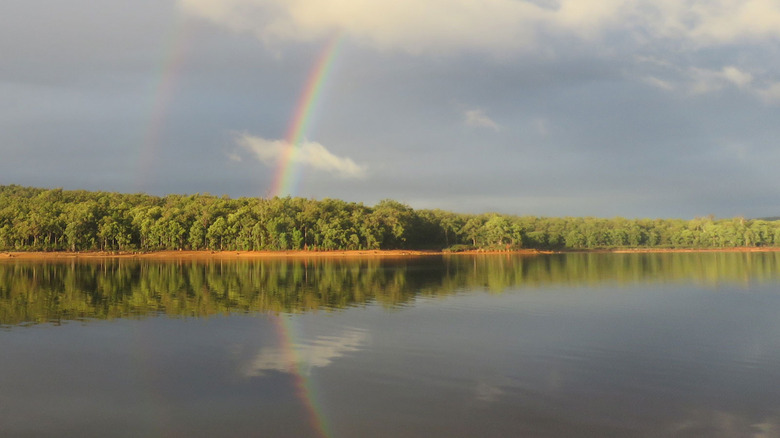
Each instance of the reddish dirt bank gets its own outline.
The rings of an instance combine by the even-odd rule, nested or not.
[[[507,252],[489,251],[470,251],[455,253],[451,253],[433,250],[345,250],[323,251],[186,251],[123,252],[105,252],[101,251],[75,252],[0,252],[0,259],[63,259],[114,258],[163,259],[245,259],[268,258],[315,258],[376,257],[409,257],[454,254],[539,254],[543,252],[531,249]]]
[[[347,257],[399,257],[441,254],[437,252],[396,250],[386,251],[363,250],[358,251],[166,251],[144,252],[104,252],[100,251],[92,252],[10,252],[0,253],[0,258],[29,259],[59,259],[88,258],[127,258],[150,259],[239,259],[272,258]]]
[[[439,255],[507,255],[512,254],[531,255],[560,253],[556,251],[542,251],[531,249],[512,251],[467,251],[454,253],[438,251],[402,250],[367,250],[335,251],[179,251],[131,252],[0,252],[0,259],[18,259],[35,260],[60,259],[119,258],[158,259],[247,259],[270,258],[310,258],[329,257],[333,258],[356,257],[409,257]],[[687,249],[669,249],[647,248],[604,250],[564,251],[569,252],[635,253],[714,252],[771,252],[780,251],[780,247],[747,248]]]
[[[738,247],[734,248],[718,248],[696,249],[677,248],[673,249],[644,248],[626,249],[617,249],[608,251],[606,252],[621,253],[681,253],[704,252],[775,252],[780,251],[780,247]]]

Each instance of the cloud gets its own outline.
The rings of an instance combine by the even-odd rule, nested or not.
[[[727,66],[729,67],[724,67],[721,73],[722,77],[739,87],[742,88],[752,83],[753,77],[750,73],[744,72],[732,66]]]
[[[399,49],[414,53],[462,48],[473,49],[521,47],[531,42],[533,38],[532,24],[551,12],[541,7],[527,2],[508,0],[494,0],[487,2],[436,0],[421,2],[414,0],[374,0],[369,2],[362,0],[179,0],[184,11],[241,32],[251,32],[264,41],[311,41],[340,31],[355,40],[383,49]]]
[[[329,365],[336,359],[343,356],[349,352],[359,351],[363,345],[367,342],[368,334],[360,330],[351,329],[337,336],[320,336],[305,344],[296,344],[291,347],[292,353],[282,348],[262,348],[258,354],[248,363],[242,367],[242,374],[248,377],[261,376],[267,371],[289,372],[299,368],[307,372],[314,367],[325,367]]]
[[[238,154],[234,152],[229,152],[228,154],[227,152],[227,157],[230,161],[237,162],[241,162],[243,161],[242,157]]]
[[[487,404],[497,402],[505,392],[502,384],[488,380],[481,379],[477,381],[475,389],[475,399],[479,402]]]
[[[315,170],[326,172],[337,177],[350,179],[354,178],[358,179],[366,177],[367,166],[358,164],[348,157],[340,157],[332,153],[321,144],[316,142],[304,141],[291,153],[290,160]],[[284,156],[289,147],[289,143],[284,140],[271,140],[243,133],[236,138],[236,143],[240,146],[253,153],[260,162],[270,166],[277,164]]]
[[[691,68],[688,73],[692,83],[691,88],[692,93],[697,94],[701,94],[720,90],[726,85],[730,84],[741,88],[745,88],[749,86],[753,80],[753,76],[750,73],[744,72],[733,66],[728,66],[719,71],[697,68]]]
[[[607,63],[619,58],[636,59],[630,79],[664,90],[687,92],[692,95],[703,95],[734,87],[768,103],[776,103],[772,73],[762,64],[759,68],[749,52],[729,62],[720,71],[711,64],[712,48],[729,51],[748,46],[765,52],[780,40],[780,2],[773,0],[635,0],[483,0],[329,0],[178,0],[180,8],[186,13],[242,33],[254,35],[268,46],[278,48],[284,43],[314,42],[339,34],[352,44],[387,52],[403,52],[414,55],[460,55],[487,54],[502,61],[521,55],[551,62],[576,52],[585,56],[592,55]],[[478,110],[465,116],[469,125],[496,129],[497,125]],[[771,52],[761,58],[771,58]]]
[[[675,89],[675,85],[670,82],[653,76],[647,76],[642,78],[643,82],[644,82],[654,87],[662,89],[667,91],[671,91]]]
[[[777,38],[780,34],[780,3],[774,0],[722,0],[716,3],[705,0],[687,1],[690,6],[689,15],[696,21],[688,28],[689,37],[703,44],[714,44],[729,43],[738,40],[748,39],[752,40],[770,38]],[[677,0],[664,0],[668,3]]]
[[[649,58],[636,58],[637,63],[651,69],[655,69],[655,73],[661,73],[666,78],[661,78],[652,73],[639,79],[649,85],[667,91],[686,90],[693,95],[700,95],[718,92],[729,87],[734,87],[763,99],[767,102],[771,102],[773,93],[771,84],[766,84],[766,78],[761,78],[750,72],[732,65],[725,66],[718,70],[695,67],[682,68],[670,62]]]
[[[599,39],[613,32],[629,32],[629,38],[638,42],[669,39],[682,39],[697,47],[770,39],[780,37],[780,4],[775,0],[603,0],[596,1],[564,0],[545,2],[526,0],[374,0],[369,2],[364,0],[179,0],[180,7],[189,14],[204,18],[237,31],[253,33],[263,41],[310,41],[339,32],[354,40],[382,49],[397,49],[413,53],[432,52],[483,51],[498,53],[544,47],[540,42],[552,35],[577,38],[586,41]]]
[[[775,412],[763,417],[759,417],[741,412],[701,408],[687,409],[682,413],[682,417],[668,425],[668,435],[673,436],[696,435],[725,436],[746,436],[757,438],[776,437],[780,431],[780,416]]]
[[[497,131],[501,130],[500,129],[499,125],[485,114],[485,111],[481,109],[472,109],[464,112],[465,123],[470,126],[477,127],[488,128]]]

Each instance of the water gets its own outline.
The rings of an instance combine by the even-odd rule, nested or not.
[[[780,437],[780,256],[776,254],[709,253],[705,254],[575,254],[531,257],[499,256],[392,259],[330,259],[211,262],[106,260],[43,263],[4,261],[0,267],[0,436],[88,436],[461,437],[607,437],[611,436],[680,437]]]

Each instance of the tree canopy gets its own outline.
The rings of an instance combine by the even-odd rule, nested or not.
[[[439,210],[416,210],[398,201],[384,200],[372,207],[335,199],[314,200],[297,197],[251,198],[234,199],[206,194],[160,196],[35,188],[10,185],[0,187],[0,250],[78,251],[239,250],[474,249],[507,250],[526,248],[549,250],[643,247],[693,248],[780,246],[780,221],[741,218],[649,219],[514,216],[494,213],[462,214]]]

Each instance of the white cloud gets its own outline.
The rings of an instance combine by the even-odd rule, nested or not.
[[[775,0],[722,0],[715,2],[704,0],[689,0],[690,8],[696,20],[696,24],[689,27],[689,34],[691,38],[705,44],[727,43],[743,39],[762,39],[770,37],[777,38],[780,34],[780,3]]]
[[[284,40],[303,41],[315,39],[341,32],[353,39],[383,49],[400,49],[415,53],[459,48],[500,50],[525,46],[533,40],[533,25],[544,20],[551,12],[531,3],[511,0],[492,0],[481,2],[470,0],[374,0],[370,1],[358,0],[180,0],[180,4],[186,12],[208,19],[237,31],[252,32],[263,41]]]
[[[472,109],[464,112],[465,123],[470,126],[477,127],[488,128],[497,131],[501,130],[500,129],[499,125],[485,114],[485,111],[481,109]]]
[[[656,77],[652,76],[647,76],[642,78],[643,82],[644,82],[654,87],[662,89],[667,91],[671,91],[675,89],[674,84],[668,81],[660,79]]]
[[[262,375],[267,371],[290,372],[300,368],[307,373],[312,367],[325,367],[329,365],[336,359],[343,356],[347,353],[357,351],[366,343],[368,336],[366,332],[358,330],[349,330],[338,336],[321,336],[306,344],[295,344],[288,348],[275,347],[271,348],[262,348],[258,354],[248,363],[242,366],[242,374],[248,377]]]
[[[732,66],[724,67],[721,73],[723,78],[731,82],[740,88],[743,88],[751,84],[753,77],[750,73],[744,72]]]
[[[228,154],[227,152],[227,157],[230,161],[237,162],[242,162],[242,157],[238,154],[234,152],[229,152]]]
[[[332,153],[321,144],[316,142],[304,141],[290,153],[290,160],[313,169],[326,172],[341,178],[362,178],[366,176],[367,166],[358,164],[348,157],[340,157]],[[289,148],[289,143],[284,140],[271,140],[254,136],[244,133],[236,137],[236,143],[240,146],[253,153],[258,160],[267,165],[275,165],[284,158]]]
[[[264,41],[310,41],[339,32],[355,40],[383,49],[400,49],[411,53],[474,50],[498,53],[538,47],[541,39],[553,34],[576,37],[585,40],[598,39],[611,31],[622,31],[638,42],[665,39],[683,39],[695,47],[776,38],[780,37],[780,3],[776,0],[559,0],[553,4],[541,4],[537,1],[522,0],[262,0],[178,0],[184,11],[238,31],[252,33]]]
[[[745,88],[751,84],[753,77],[750,73],[744,72],[733,66],[728,66],[719,71],[697,68],[692,68],[688,71],[692,82],[691,91],[695,94],[701,94],[720,90],[726,85],[730,84],[741,88]]]
[[[718,70],[694,67],[682,68],[668,62],[664,62],[649,58],[644,59],[637,59],[638,63],[650,66],[650,69],[665,76],[664,80],[653,74],[641,77],[642,81],[649,85],[666,91],[687,90],[690,94],[699,95],[717,92],[729,87],[734,87],[756,95],[763,95],[762,89],[758,88],[756,79],[754,74],[734,66],[726,66]]]

